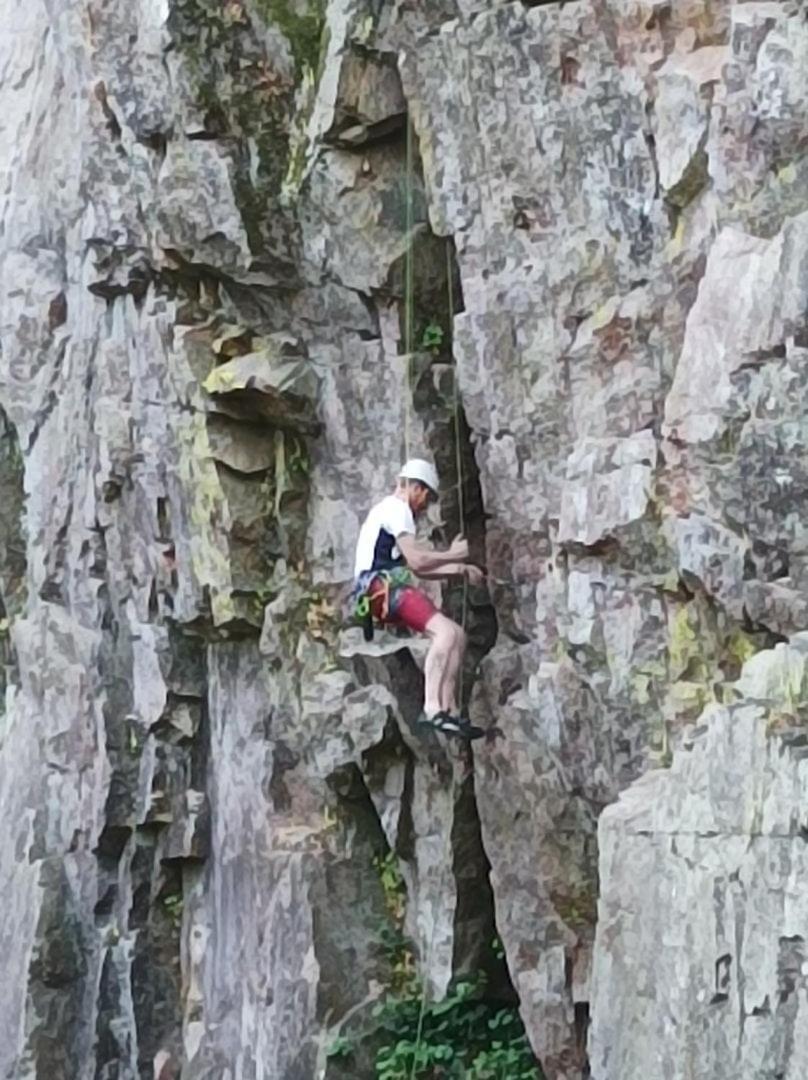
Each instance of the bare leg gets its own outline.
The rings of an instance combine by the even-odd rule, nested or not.
[[[444,708],[445,695],[444,691],[447,669],[450,664],[455,647],[458,627],[442,613],[435,613],[427,624],[426,631],[432,641],[425,661],[425,692],[424,711],[428,717],[432,717]]]
[[[454,638],[448,661],[444,671],[440,694],[441,702],[441,708],[453,715],[458,715],[458,704],[457,697],[459,673],[462,665],[465,651],[466,639],[465,632],[457,624],[452,624],[454,628]]]

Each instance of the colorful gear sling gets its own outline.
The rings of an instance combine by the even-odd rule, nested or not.
[[[373,640],[373,605],[381,597],[382,603],[378,616],[379,621],[385,622],[391,613],[391,591],[410,585],[414,582],[413,573],[405,566],[366,572],[363,576],[362,583],[355,599],[354,616],[362,624],[365,640],[369,641]]]

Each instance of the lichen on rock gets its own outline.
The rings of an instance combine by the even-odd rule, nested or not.
[[[668,1080],[805,1074],[802,871],[808,561],[805,528],[808,205],[805,19],[798,3],[403,0],[107,0],[82,6],[0,0],[0,233],[0,812],[0,933],[8,990],[0,1005],[0,1075],[135,1080],[345,1080],[376,1076],[382,1037],[374,1008],[413,1037],[411,1017],[503,1023],[512,1056],[462,1067],[558,1080]],[[442,502],[422,528],[438,544],[463,530],[488,574],[486,589],[433,588],[469,636],[462,697],[488,736],[472,749],[417,736],[425,642],[383,630],[370,645],[347,618],[358,524],[410,453],[432,457],[442,474]]]

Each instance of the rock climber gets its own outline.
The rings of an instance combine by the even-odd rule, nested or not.
[[[468,542],[459,535],[445,552],[440,552],[416,540],[416,520],[438,496],[439,481],[434,465],[422,459],[411,459],[400,470],[395,491],[373,506],[361,528],[357,546],[355,566],[356,615],[366,620],[372,637],[372,619],[429,635],[430,645],[425,664],[425,698],[419,723],[437,730],[469,739],[480,737],[484,732],[459,715],[457,697],[457,684],[465,649],[465,634],[462,628],[438,610],[426,594],[415,586],[413,578],[440,579],[461,575],[475,586],[484,581],[483,570],[469,562]]]

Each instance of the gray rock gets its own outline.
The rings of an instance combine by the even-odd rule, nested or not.
[[[745,364],[758,362],[796,333],[802,323],[801,284],[808,273],[805,254],[808,217],[801,216],[788,223],[783,232],[769,241],[731,229],[721,232],[712,246],[698,298],[688,318],[687,331],[673,386],[666,402],[666,432],[673,438],[688,443],[712,440],[728,420],[733,397],[732,375]]]
[[[708,134],[714,86],[720,84],[724,65],[729,60],[729,52],[725,45],[714,45],[696,49],[692,52],[674,51],[658,72],[654,98],[655,142],[660,184],[670,202],[676,205],[686,205],[707,181],[707,155],[705,150]]]
[[[568,458],[566,482],[561,497],[561,512],[558,534],[559,542],[575,542],[589,546],[642,517],[646,510],[657,453],[656,441],[651,431],[643,431],[626,439],[613,442],[584,440]]]
[[[0,894],[7,993],[0,1004],[0,1074],[11,1077],[348,1080],[327,1055],[333,1036],[361,1030],[392,980],[380,855],[401,873],[401,925],[427,994],[440,999],[454,978],[486,969],[518,1006],[548,1080],[582,1080],[589,1056],[597,1079],[804,1075],[802,857],[808,469],[806,438],[806,24],[798,3],[528,3],[474,0],[296,3],[109,0],[86,7],[0,0],[0,501]],[[404,454],[433,456],[444,477],[443,499],[423,531],[438,541],[465,527],[491,592],[446,589],[445,609],[466,620],[473,658],[494,650],[465,683],[473,717],[489,734],[474,750],[416,733],[425,642],[383,633],[368,647],[344,619],[359,521],[392,484]],[[369,1044],[347,1067],[353,1080],[374,1074]],[[405,301],[408,251],[415,274],[410,326]],[[489,954],[496,921],[509,973]]]
[[[805,767],[804,734],[791,729],[805,706],[805,634],[790,644],[749,660],[736,687],[741,699],[736,705],[708,709],[689,744],[675,755],[671,770],[648,774],[601,815],[601,892],[592,985],[595,1006],[590,1044],[593,1077],[627,1079],[649,1074],[662,1077],[762,1076],[773,1069],[785,1077],[798,1077],[806,1067],[801,1015],[806,1006],[803,979],[803,914],[798,887],[803,851]]]
[[[684,518],[674,518],[668,522],[672,545],[678,553],[680,573],[691,583],[704,588],[707,593],[721,601],[728,610],[739,619],[743,615],[744,585],[744,561],[749,545],[744,538],[700,515],[694,514]]]

